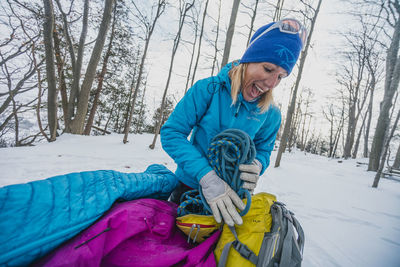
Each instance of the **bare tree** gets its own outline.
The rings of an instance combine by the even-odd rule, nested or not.
[[[379,167],[376,173],[372,187],[377,188],[379,183],[380,178],[382,174],[384,168],[388,150],[390,145],[390,142],[393,136],[398,124],[400,117],[400,110],[399,110],[396,117],[395,121],[390,132],[385,138],[384,143],[385,144],[383,148],[382,157],[381,156]]]
[[[376,85],[375,74],[371,70],[369,65],[372,60],[376,60],[377,50],[378,52],[379,29],[377,26],[379,20],[371,21],[368,17],[366,18],[357,14],[361,30],[356,32],[352,29],[343,35],[348,45],[346,49],[342,54],[344,61],[340,65],[337,82],[342,85],[345,89],[347,93],[348,113],[347,129],[343,157],[346,159],[351,156],[352,149],[354,157],[357,153],[361,135],[361,131],[365,124],[365,115],[363,120],[356,140],[355,140],[357,124],[364,108],[369,94],[373,94],[372,90]]]
[[[375,90],[377,84],[381,79],[383,71],[382,71],[380,58],[380,54],[375,54],[375,57],[371,56],[367,58],[367,68],[369,73],[371,77],[370,86],[370,95],[369,102],[366,115],[365,114],[366,122],[364,140],[363,157],[368,157],[369,153],[368,147],[369,139],[370,127],[372,119],[373,106]]]
[[[200,14],[199,13],[195,13],[197,9],[193,8],[192,11],[192,16],[191,16],[193,24],[194,30],[194,40],[192,43],[192,50],[191,57],[188,69],[188,73],[186,79],[185,90],[184,94],[186,94],[186,93],[189,88],[189,84],[191,73],[193,63],[193,59],[194,59],[197,41],[198,35],[199,22],[199,18]]]
[[[235,28],[236,19],[239,7],[240,1],[241,0],[234,0],[230,18],[229,24],[225,41],[224,51],[222,60],[221,67],[225,66],[228,63],[231,46]]]
[[[159,115],[156,121],[155,132],[152,144],[148,145],[150,149],[154,149],[157,138],[163,122],[162,118],[164,113],[165,103],[173,68],[175,56],[180,43],[182,30],[185,20],[188,11],[192,8],[194,4],[194,0],[191,2],[187,2],[180,0],[180,6],[179,11],[180,13],[177,33],[174,39],[170,62],[169,71],[163,95],[161,102],[160,111]]]
[[[275,9],[273,21],[277,21],[281,19],[281,13],[283,8],[284,2],[284,0],[277,0],[277,3]]]
[[[220,25],[221,7],[221,0],[219,0],[218,5],[218,16],[216,21],[217,23],[215,33],[216,31],[216,34],[214,42],[214,52],[211,74],[213,77],[215,68],[219,68],[217,66],[217,56],[219,51],[218,46],[218,42]]]
[[[57,121],[57,91],[55,74],[54,59],[53,30],[54,32],[54,20],[53,5],[52,0],[43,0],[44,7],[45,11],[45,21],[43,25],[43,35],[45,48],[46,68],[46,73],[48,88],[48,120],[50,132],[50,141],[54,141],[56,139]]]
[[[111,18],[112,8],[114,4],[115,0],[105,0],[105,5],[101,23],[99,29],[98,33],[86,71],[85,76],[82,83],[79,94],[79,100],[77,104],[77,109],[76,113],[74,117],[70,122],[69,127],[65,131],[76,134],[82,134],[84,129],[84,125],[88,107],[89,94],[94,80],[97,66],[101,56]],[[80,69],[76,69],[77,73]],[[70,97],[70,105],[72,100]]]
[[[253,34],[254,28],[254,24],[257,14],[258,7],[259,1],[260,0],[255,0],[254,7],[245,5],[246,4],[242,3],[242,6],[246,9],[250,10],[251,13],[249,14],[251,19],[249,29],[249,31],[246,44],[248,47],[248,45],[250,42],[251,37]]]
[[[309,19],[311,24],[308,38],[304,49],[301,53],[300,59],[300,63],[298,72],[293,92],[292,93],[292,97],[288,109],[286,117],[284,129],[282,135],[278,152],[275,163],[275,167],[279,167],[283,152],[285,151],[287,143],[290,133],[291,125],[296,103],[297,91],[300,84],[302,73],[310,44],[317,17],[320,10],[322,0],[319,0],[315,9],[312,9],[313,11],[312,17]]]
[[[301,93],[305,92],[307,94],[304,100],[299,102],[303,105],[304,112],[302,112],[302,122],[299,121],[301,124],[301,127],[298,127],[298,131],[301,132],[295,135],[300,136],[300,143],[299,141],[301,151],[304,151],[308,133],[309,131],[310,123],[312,119],[312,114],[310,110],[311,104],[315,101],[313,100],[314,94],[310,88],[305,88],[307,89]],[[308,128],[306,131],[306,124],[307,118],[309,118]],[[302,95],[301,94],[301,99],[303,99]]]
[[[22,4],[10,0],[0,4],[2,11],[2,24],[4,32],[0,39],[0,86],[3,90],[0,94],[0,137],[4,137],[8,133],[13,132],[15,146],[29,145],[40,135],[40,131],[37,134],[26,136],[21,132],[20,121],[24,119],[26,113],[33,113],[36,107],[34,106],[39,99],[35,97],[28,98],[19,96],[38,89],[38,81],[41,81],[40,77],[35,77],[40,71],[44,62],[44,58],[37,62],[34,57],[38,50],[37,45],[43,50],[42,43],[40,39],[41,24],[39,25],[37,18],[42,18],[38,7],[32,7],[31,11],[27,10]],[[3,145],[8,142],[3,138]],[[41,92],[37,93],[42,96]]]
[[[90,135],[90,132],[92,127],[100,96],[101,92],[103,88],[103,83],[104,77],[107,71],[107,66],[109,59],[111,55],[111,51],[113,43],[114,38],[116,21],[117,9],[117,5],[114,5],[113,18],[108,46],[107,50],[104,57],[101,71],[99,75],[98,76],[98,83],[97,88],[95,92],[95,96],[92,105],[86,125],[84,132],[85,135]]]
[[[209,0],[206,0],[206,1],[203,13],[202,21],[199,38],[198,44],[197,55],[194,67],[193,72],[191,83],[191,86],[193,86],[195,79],[197,68],[199,61],[201,49],[201,45],[203,37],[204,28],[205,24],[205,20],[207,13],[207,11]]]
[[[124,144],[128,142],[128,136],[130,127],[132,120],[135,105],[136,97],[138,93],[142,78],[144,67],[144,65],[147,55],[148,48],[150,41],[152,35],[157,22],[159,18],[165,10],[166,2],[165,0],[158,0],[156,7],[154,6],[151,8],[156,10],[154,17],[149,19],[145,14],[144,15],[132,0],[132,3],[136,10],[139,15],[139,18],[144,28],[145,34],[145,38],[144,36],[145,43],[138,74],[138,78],[137,78],[135,87],[131,87],[134,92],[131,102],[129,117],[124,130],[124,135],[123,142]]]
[[[400,32],[400,4],[398,0],[381,1],[382,6],[386,12],[386,18],[387,24],[393,28],[393,32],[389,48],[387,51],[386,60],[386,72],[384,90],[384,96],[380,106],[380,111],[377,124],[374,135],[371,150],[369,161],[368,170],[373,171],[377,171],[380,165],[382,153],[384,146],[384,141],[388,131],[389,125],[389,112],[392,106],[393,95],[398,89],[400,77],[400,59],[399,54]]]
[[[394,162],[392,166],[394,168],[399,169],[400,167],[400,145],[399,145],[397,150]]]

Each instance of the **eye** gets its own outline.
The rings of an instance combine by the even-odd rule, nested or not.
[[[269,68],[268,67],[264,67],[264,70],[269,73],[273,71]]]

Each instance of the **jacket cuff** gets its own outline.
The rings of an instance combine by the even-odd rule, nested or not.
[[[208,165],[208,166],[201,170],[196,177],[198,182],[200,182],[201,179],[205,176],[211,172],[215,172],[214,171],[212,167]]]

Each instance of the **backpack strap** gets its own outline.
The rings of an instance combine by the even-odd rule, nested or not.
[[[294,216],[294,214],[285,208],[283,203],[275,202],[274,204],[276,208],[270,210],[276,212],[278,216],[277,220],[283,221],[284,220],[286,221],[285,225],[281,223],[281,227],[287,226],[287,232],[285,237],[283,241],[281,253],[279,267],[289,267],[293,265],[292,258],[297,256],[293,254],[293,244],[294,244],[298,253],[297,257],[300,257],[301,261],[304,245],[304,233],[302,228],[297,220]],[[298,237],[296,240],[295,235],[294,229],[296,229]],[[273,216],[274,219],[274,213]]]
[[[232,227],[229,227],[235,238],[235,240],[226,244],[223,249],[221,256],[218,263],[218,267],[222,267],[226,266],[230,248],[232,247],[244,258],[248,260],[254,264],[255,265],[257,265],[258,260],[258,256],[250,249],[243,243],[238,240],[238,237],[235,229],[233,225]]]

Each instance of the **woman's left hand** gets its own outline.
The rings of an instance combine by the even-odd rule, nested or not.
[[[252,193],[253,192],[257,184],[262,167],[260,162],[256,159],[251,163],[253,164],[241,164],[239,165],[240,175],[240,179],[244,181],[242,188],[247,189]]]

